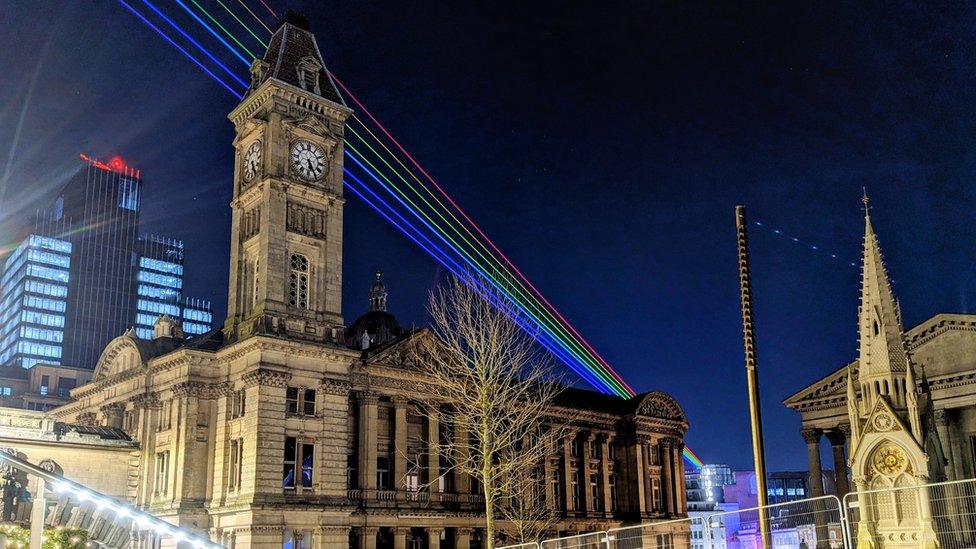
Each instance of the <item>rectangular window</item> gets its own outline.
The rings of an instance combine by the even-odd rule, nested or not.
[[[661,510],[661,497],[660,482],[658,478],[652,478],[652,510]]]
[[[228,409],[229,419],[233,419],[243,417],[245,410],[245,398],[246,393],[245,389],[240,389],[242,390],[235,391],[228,397],[229,399]]]
[[[616,452],[615,445],[613,444],[608,441],[608,459],[612,462],[615,460],[616,456]]]
[[[611,511],[613,512],[617,511],[617,491],[616,478],[614,474],[610,474],[608,477],[608,481],[610,496]]]
[[[239,490],[241,481],[242,462],[243,454],[243,439],[239,439],[230,441],[228,473],[228,490],[235,491]]]
[[[577,510],[582,510],[582,495],[581,493],[582,489],[581,485],[579,481],[579,474],[574,474],[571,482],[571,486],[574,509]]]
[[[600,443],[596,441],[590,441],[588,445],[589,447],[589,457],[592,459],[599,459]]]
[[[354,454],[347,454],[347,464],[346,468],[347,476],[347,489],[359,489],[358,474],[358,456]]]
[[[50,375],[42,375],[41,378],[40,390],[39,391],[41,395],[47,395],[50,384]]]
[[[286,413],[290,415],[296,415],[315,416],[315,402],[316,394],[315,390],[295,387],[288,387],[286,390]]]
[[[580,457],[580,442],[579,438],[573,438],[571,442],[571,455],[574,457]]]
[[[314,462],[314,444],[301,442],[295,437],[286,437],[284,450],[283,483],[283,488],[288,491],[302,489],[311,489],[313,484]]]
[[[171,425],[172,407],[172,401],[168,400],[163,402],[159,414],[157,426],[157,431],[162,431],[170,429]]]
[[[71,389],[75,388],[77,385],[77,380],[73,378],[68,378],[58,377],[58,395],[63,397],[67,397]]]
[[[0,387],[0,393],[4,396],[11,396],[12,394],[12,389],[13,388],[4,386],[5,387]]]
[[[377,489],[387,490],[391,489],[390,462],[388,457],[377,457]]]
[[[119,198],[118,207],[132,211],[138,211],[139,197],[139,185],[138,181],[124,177],[120,177],[119,182]]]
[[[562,483],[558,469],[554,469],[551,481],[551,489],[553,496],[553,508],[564,510],[565,508],[562,495]]]
[[[591,474],[589,479],[591,494],[591,498],[589,510],[597,511],[601,510],[599,485],[598,480],[598,475],[594,473],[595,474]]]
[[[156,471],[155,488],[154,493],[157,495],[166,495],[168,492],[168,479],[169,459],[170,453],[167,449],[167,451],[156,453]]]

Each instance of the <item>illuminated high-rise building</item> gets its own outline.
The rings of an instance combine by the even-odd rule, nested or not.
[[[141,337],[151,338],[153,323],[162,315],[185,321],[182,331],[189,336],[209,332],[212,320],[210,301],[183,297],[184,245],[178,240],[154,235],[139,236],[142,184],[141,174],[117,157],[106,163],[81,155],[85,166],[63,186],[51,210],[38,225],[6,260],[0,279],[0,318],[4,320],[0,333],[0,366],[11,365],[29,367],[37,363],[94,368],[105,344],[132,327]]]

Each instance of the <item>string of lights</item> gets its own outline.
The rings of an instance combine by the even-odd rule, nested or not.
[[[455,240],[450,247],[453,253],[470,259],[470,253],[475,253],[487,265],[465,268],[445,250],[437,246],[417,227],[403,218],[392,204],[383,199],[350,171],[346,170],[345,184],[348,189],[418,246],[465,283],[473,284],[480,293],[501,309],[586,382],[601,391],[627,398],[634,396],[634,391],[541,293],[500,249],[354,95],[331,73],[331,78],[383,134],[435,188],[454,209],[449,209],[439,197],[357,116],[351,117],[386,154],[387,159],[361,134],[351,130],[352,138],[372,153],[416,195],[424,198],[423,202],[473,252],[463,249]],[[243,97],[242,91],[235,90],[123,0],[119,0],[126,8],[239,99]],[[248,66],[248,60],[181,0],[174,0],[230,52]],[[246,53],[253,56],[251,52],[196,1],[189,0]],[[371,170],[361,164],[356,167],[368,174],[369,179],[389,181],[387,175],[377,175],[381,170],[370,162]],[[703,463],[688,447],[683,454],[685,461],[699,469]],[[359,156],[358,161],[366,163],[366,158],[359,154],[347,137],[348,157]],[[432,221],[427,212],[415,204],[411,214]],[[427,228],[449,242],[454,241],[444,229]],[[472,268],[491,284],[494,290],[471,276]],[[241,5],[267,30],[271,30],[240,0]],[[264,1],[259,1],[274,17],[278,16]],[[397,191],[385,190],[403,198],[402,189]],[[515,312],[509,303],[515,304],[523,314]],[[532,324],[525,322],[524,314],[533,319]],[[458,212],[467,224],[461,222],[453,211]],[[399,165],[400,169],[393,168],[388,159]],[[530,314],[529,310],[546,314],[537,316]],[[521,300],[508,292],[517,291]],[[427,201],[420,189],[435,203]],[[207,52],[208,59],[220,63]],[[417,183],[417,188],[409,183],[410,178]],[[483,238],[475,238],[471,228]],[[247,88],[240,79],[235,78],[236,82]],[[235,16],[236,20],[244,27],[245,23]],[[179,30],[181,36],[195,42]],[[489,246],[501,259],[490,252]]]

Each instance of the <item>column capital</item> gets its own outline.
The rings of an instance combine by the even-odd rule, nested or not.
[[[262,368],[250,371],[242,376],[242,380],[247,387],[256,386],[266,386],[282,388],[286,387],[292,376],[290,373]]]
[[[824,433],[831,446],[843,446],[845,443],[847,438],[847,434],[839,429],[831,429]]]
[[[401,395],[394,395],[390,397],[390,398],[395,407],[400,408],[404,407],[409,404],[410,400],[408,397]]]
[[[358,391],[356,394],[357,401],[361,404],[372,404],[374,405],[378,403],[379,397],[375,392],[369,391]]]
[[[98,409],[104,413],[115,413],[124,412],[125,408],[125,404],[121,402],[112,402],[114,403],[105,404]]]
[[[810,445],[819,444],[820,440],[823,435],[823,431],[820,429],[811,428],[807,429],[801,429],[801,435],[807,444]]]
[[[945,409],[933,409],[934,415],[934,419],[937,426],[947,426],[949,423],[949,412]]]
[[[148,392],[143,394],[132,397],[131,400],[136,408],[147,409],[157,408],[161,407],[161,400],[157,392]]]

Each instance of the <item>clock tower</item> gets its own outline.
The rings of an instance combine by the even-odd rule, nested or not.
[[[250,87],[241,103],[228,115],[236,130],[229,283],[228,316],[223,330],[231,342],[257,334],[329,342],[341,338],[343,319],[341,312],[343,200],[343,139],[345,120],[352,113],[341,98],[325,66],[314,36],[310,33],[303,18],[290,17],[275,33],[263,58],[252,63]]]

